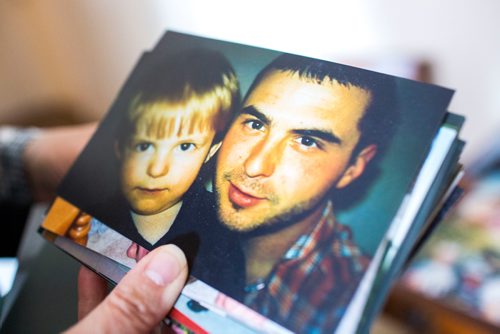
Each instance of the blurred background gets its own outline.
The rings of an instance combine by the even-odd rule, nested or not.
[[[455,0],[402,2],[397,0],[305,1],[289,1],[169,0],[134,1],[128,0],[36,0],[2,0],[0,4],[0,124],[49,126],[81,123],[100,119],[106,112],[141,53],[153,46],[167,29],[321,58],[430,82],[457,90],[449,110],[468,117],[460,136],[468,142],[462,157],[467,168],[476,166],[481,159],[490,155],[492,143],[499,143],[500,117],[500,24],[500,2],[496,0],[469,1]],[[426,325],[434,321],[450,319],[457,326],[447,332],[482,332],[483,324],[472,318],[472,328],[460,323],[470,311],[458,312],[455,318],[450,315],[450,308],[417,296],[403,312],[401,306],[412,298],[407,290],[398,290],[391,296],[388,309],[392,315],[399,315],[400,323],[385,316],[375,324],[374,333],[401,333],[441,328]],[[433,314],[421,315],[420,310],[427,310]]]
[[[260,1],[242,2],[219,0],[209,1],[187,0],[132,1],[116,0],[101,1],[95,0],[5,0],[0,3],[0,123],[45,125],[96,120],[103,116],[139,55],[157,41],[165,29],[169,29],[307,55],[370,68],[372,63],[382,61],[387,68],[379,69],[388,73],[411,77],[404,62],[424,62],[432,67],[432,82],[457,90],[450,110],[468,116],[462,135],[468,142],[463,159],[467,164],[491,141],[500,127],[500,38],[500,24],[497,16],[500,11],[500,2],[493,0],[477,2],[458,0],[403,2],[395,0],[363,1]]]

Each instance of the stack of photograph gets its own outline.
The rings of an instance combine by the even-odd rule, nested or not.
[[[447,110],[454,92],[446,88],[319,59],[168,31],[151,51],[144,51],[99,127],[62,182],[40,230],[45,238],[114,284],[155,247],[175,243],[186,255],[191,276],[166,321],[175,330],[191,333],[319,333],[367,331],[408,260],[460,196],[461,165],[459,159],[465,143],[458,138],[464,118]]]
[[[498,138],[491,138],[491,144],[480,153],[467,169],[466,178],[463,182],[464,194],[451,213],[437,226],[424,245],[418,249],[417,254],[394,287],[385,309],[387,313],[404,322],[413,326],[418,326],[425,332],[452,332],[457,331],[487,333],[500,333],[500,147]]]

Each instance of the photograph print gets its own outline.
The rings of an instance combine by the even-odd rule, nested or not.
[[[191,275],[290,330],[296,332],[331,332],[336,328],[375,252],[426,156],[433,139],[443,120],[452,92],[443,88],[317,59],[168,31],[154,49],[141,58],[93,137],[61,184],[58,195],[90,216],[96,228],[110,228],[127,241],[123,256],[138,260],[154,247],[169,243],[177,244],[187,255]]]

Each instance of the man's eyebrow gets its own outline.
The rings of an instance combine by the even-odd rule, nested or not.
[[[342,140],[332,132],[327,130],[317,129],[296,129],[291,132],[299,135],[306,136],[315,137],[331,143],[340,144],[342,143]],[[266,125],[271,123],[271,119],[267,116],[261,112],[257,110],[254,106],[250,105],[245,107],[241,110],[240,114],[248,114],[253,116],[257,118]]]
[[[257,110],[254,106],[250,105],[245,107],[241,110],[240,114],[248,114],[253,116],[259,119],[262,123],[266,124],[266,125],[271,123],[271,119],[261,112]]]
[[[294,133],[299,135],[319,138],[323,140],[331,143],[340,144],[342,143],[342,140],[337,136],[330,131],[317,129],[297,129],[292,131],[294,132]]]

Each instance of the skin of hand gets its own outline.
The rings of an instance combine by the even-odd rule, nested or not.
[[[78,291],[79,303],[79,322],[68,330],[67,333],[88,333],[92,332],[103,333],[147,333],[160,328],[159,324],[170,310],[178,297],[186,281],[188,271],[185,256],[177,246],[171,245],[166,245],[157,248],[144,257],[122,280],[106,298],[107,289],[105,281],[87,268],[81,268],[78,279],[79,287]]]
[[[23,157],[28,180],[32,189],[33,195],[35,201],[47,201],[54,197],[56,188],[62,178],[66,173],[97,127],[97,123],[90,123],[90,124],[49,128],[41,129],[40,134],[27,144]]]

